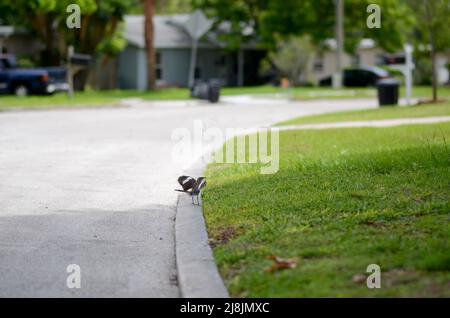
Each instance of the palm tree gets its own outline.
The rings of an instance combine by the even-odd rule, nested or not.
[[[145,24],[145,42],[147,54],[147,68],[148,90],[154,90],[156,86],[156,54],[155,49],[153,44],[154,34],[153,17],[155,13],[155,0],[142,0],[144,8]]]

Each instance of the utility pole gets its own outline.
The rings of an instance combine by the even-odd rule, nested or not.
[[[190,36],[192,41],[191,56],[191,60],[189,70],[189,74],[188,83],[190,89],[194,86],[195,78],[195,73],[197,62],[197,55],[198,45],[201,37],[209,31],[213,24],[213,20],[207,18],[201,10],[197,9],[191,14],[189,18],[185,23],[181,25]]]
[[[342,87],[343,77],[343,67],[344,45],[344,28],[343,24],[344,16],[344,0],[334,0],[336,12],[336,24],[335,28],[336,48],[336,72],[333,78],[333,87],[338,89]]]

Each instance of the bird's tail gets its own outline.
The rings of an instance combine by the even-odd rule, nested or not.
[[[186,193],[191,194],[191,191],[176,189],[174,189],[174,191]]]

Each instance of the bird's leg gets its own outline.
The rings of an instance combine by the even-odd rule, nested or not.
[[[196,203],[194,204],[199,205],[199,197],[197,193],[196,198]]]

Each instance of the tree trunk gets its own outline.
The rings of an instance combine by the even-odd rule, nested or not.
[[[431,52],[432,68],[432,84],[433,98],[433,102],[437,102],[438,98],[438,84],[437,77],[436,58],[436,53],[434,48],[432,44]]]
[[[431,47],[430,54],[432,65],[432,82],[433,102],[437,102],[438,96],[437,88],[438,88],[437,78],[436,57],[435,35],[438,30],[434,27],[433,22],[433,18],[436,13],[435,6],[434,8],[433,3],[427,0],[424,0],[425,12],[428,24],[429,39]]]
[[[43,37],[43,41],[45,46],[45,50],[42,56],[42,63],[46,66],[55,66],[59,65],[59,53],[55,45],[55,31],[53,28],[54,17],[50,14],[46,14],[38,18],[42,21],[42,27],[41,36]]]
[[[154,90],[156,86],[156,54],[154,46],[154,33],[153,18],[155,11],[155,0],[142,0],[144,5],[145,25],[145,39],[147,58],[147,74],[148,90]]]

